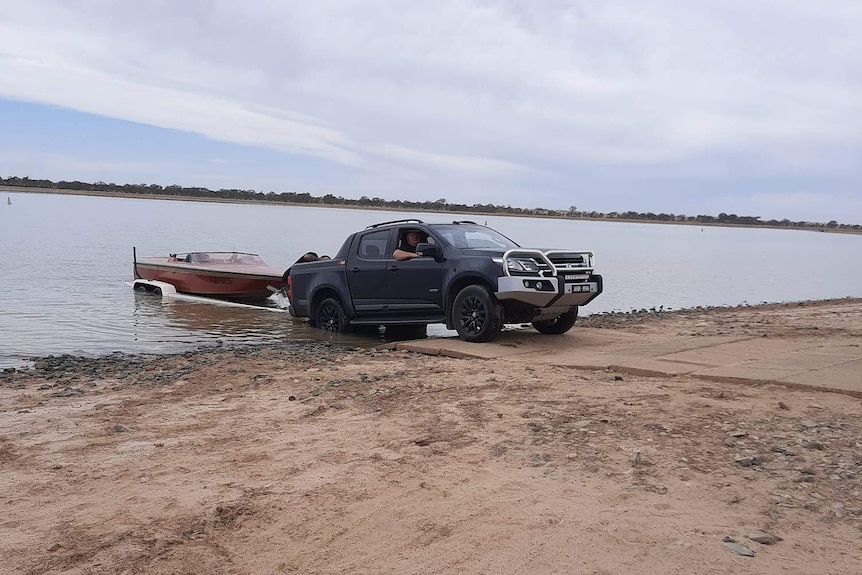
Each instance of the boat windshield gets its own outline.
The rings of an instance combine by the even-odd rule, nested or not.
[[[441,236],[453,247],[461,249],[509,249],[519,247],[515,242],[490,228],[478,225],[452,224],[433,226],[433,230]]]
[[[207,264],[217,264],[266,265],[265,263],[258,255],[254,254],[235,252],[192,252],[187,254],[185,258],[177,258],[190,263]]]

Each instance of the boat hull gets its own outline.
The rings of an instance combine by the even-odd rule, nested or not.
[[[134,275],[136,279],[154,280],[170,283],[181,293],[236,300],[252,301],[265,299],[272,295],[272,288],[281,289],[283,270],[266,266],[237,264],[228,266],[215,264],[192,264],[170,260],[170,258],[144,258],[135,262]]]

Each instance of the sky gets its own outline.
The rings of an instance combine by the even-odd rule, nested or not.
[[[651,0],[314,0],[80,0],[0,0],[0,176],[190,186],[359,197],[568,209],[717,215],[723,213],[799,221],[862,223],[862,6],[858,0]]]

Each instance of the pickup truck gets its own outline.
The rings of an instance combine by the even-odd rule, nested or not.
[[[494,339],[506,323],[529,323],[542,334],[564,334],[575,324],[579,307],[590,302],[603,291],[602,277],[594,273],[592,251],[524,248],[493,229],[470,221],[456,221],[449,223],[426,223],[416,218],[379,223],[350,235],[332,260],[294,264],[287,277],[287,292],[292,316],[307,319],[313,327],[340,333],[351,331],[354,326],[416,326],[424,330],[428,323],[443,323],[467,342],[485,342]],[[405,249],[407,232],[418,232],[421,239],[412,249],[422,256],[400,261],[393,256],[396,249]]]

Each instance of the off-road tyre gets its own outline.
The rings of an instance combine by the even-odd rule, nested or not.
[[[464,341],[477,343],[491,341],[498,335],[502,328],[504,319],[503,307],[485,287],[480,285],[471,285],[462,289],[455,297],[452,309],[452,317],[455,328],[459,335]]]
[[[340,302],[334,298],[326,298],[316,307],[314,327],[326,331],[337,333],[349,333],[351,330],[351,326]]]

